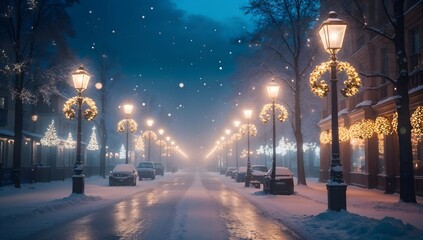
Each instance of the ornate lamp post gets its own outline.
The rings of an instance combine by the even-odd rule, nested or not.
[[[238,172],[239,169],[239,163],[238,148],[238,140],[237,135],[235,135],[236,137],[235,136],[236,148],[236,166]],[[235,120],[234,122],[233,122],[236,129],[238,129],[240,125],[240,121]],[[236,132],[235,134],[237,134]]]
[[[245,187],[249,187],[251,179],[251,171],[250,152],[250,138],[249,140],[250,134],[250,121],[252,117],[252,110],[248,109],[246,110],[244,110],[244,116],[247,120],[247,173],[245,181]]]
[[[90,75],[89,75],[82,66],[72,74],[73,83],[75,88],[78,93],[76,100],[77,106],[77,141],[76,148],[77,150],[76,155],[76,159],[74,167],[74,173],[72,177],[72,193],[79,194],[84,194],[84,179],[85,177],[83,173],[83,165],[81,153],[81,146],[82,132],[81,128],[82,118],[82,105],[85,100],[82,96],[82,92],[87,88],[88,83],[90,79]],[[65,110],[64,108],[65,116],[66,114]],[[94,118],[96,114],[95,112]]]
[[[338,211],[342,209],[346,210],[346,189],[347,185],[344,183],[342,166],[340,161],[339,140],[338,126],[337,91],[337,63],[336,54],[342,47],[342,46],[347,24],[341,20],[337,18],[337,14],[333,11],[331,11],[327,20],[323,22],[319,30],[319,33],[325,50],[330,53],[331,57],[330,67],[331,81],[331,116],[332,138],[332,153],[330,173],[330,179],[327,184],[328,196],[328,209]]]
[[[277,98],[279,91],[279,85],[277,85],[273,80],[267,87],[267,91],[269,96],[272,100],[272,120],[273,128],[272,133],[273,131],[272,140],[272,150],[273,148],[272,157],[272,168],[270,184],[270,194],[274,194],[275,183],[276,167],[276,137],[275,112],[275,99]]]
[[[128,160],[129,144],[129,126],[130,114],[131,114],[133,109],[133,105],[129,104],[125,104],[123,107],[125,115],[126,115],[126,148],[125,163],[128,164]]]
[[[230,129],[226,129],[225,132],[227,141],[226,144],[227,145],[226,148],[226,169],[228,169],[228,163],[229,157],[230,139],[229,134],[230,136],[231,131]]]

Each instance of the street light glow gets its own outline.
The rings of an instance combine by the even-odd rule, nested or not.
[[[72,75],[72,77],[75,89],[79,92],[81,92],[85,90],[87,88],[89,80],[90,80],[90,76],[85,70],[83,67],[84,66],[80,66]]]

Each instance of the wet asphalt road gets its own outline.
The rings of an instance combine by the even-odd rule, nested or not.
[[[80,240],[87,239],[167,239],[282,239],[295,239],[291,231],[284,226],[263,216],[257,209],[241,196],[223,184],[220,176],[214,173],[195,172],[191,173],[179,173],[172,177],[161,181],[156,187],[144,190],[130,196],[124,200],[79,218],[66,221],[32,235],[29,239],[60,239],[67,240],[76,239]]]

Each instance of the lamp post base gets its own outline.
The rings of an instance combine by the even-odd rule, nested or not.
[[[346,192],[347,184],[343,183],[327,183],[328,199],[328,210],[336,211],[345,210],[346,210]]]
[[[84,194],[85,176],[84,174],[79,174],[81,175],[73,175],[72,178],[72,193],[79,194]]]
[[[275,180],[273,179],[271,179],[269,183],[269,193],[275,195],[276,195],[275,190]]]

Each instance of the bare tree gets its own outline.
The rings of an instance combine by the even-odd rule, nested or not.
[[[20,171],[22,154],[23,120],[24,104],[28,104],[35,103],[37,99],[37,93],[42,95],[45,100],[54,93],[56,88],[54,84],[41,84],[42,78],[37,78],[41,76],[46,80],[51,79],[48,74],[56,71],[51,67],[49,71],[42,71],[48,63],[48,59],[52,59],[51,52],[66,52],[66,37],[74,35],[72,29],[69,17],[66,12],[66,8],[71,7],[74,2],[78,2],[78,0],[69,0],[65,1],[53,0],[32,1],[24,0],[2,0],[0,4],[0,46],[3,56],[3,63],[1,68],[6,75],[9,74],[11,83],[10,90],[12,97],[15,101],[15,121],[14,132],[15,136],[13,150],[13,180],[16,188],[20,188]]]
[[[263,53],[266,57],[262,58],[261,71],[264,71],[283,82],[287,89],[292,93],[294,101],[293,105],[290,109],[293,116],[292,126],[297,145],[298,184],[306,185],[304,165],[302,121],[302,115],[301,111],[302,101],[301,95],[305,89],[304,85],[305,74],[308,70],[312,62],[315,51],[310,48],[310,39],[314,34],[309,33],[312,31],[319,13],[319,4],[311,0],[250,0],[249,5],[244,8],[245,12],[253,16],[257,19],[258,29],[253,39],[254,43],[263,48]]]
[[[412,157],[411,129],[409,105],[409,97],[408,93],[409,77],[407,54],[405,46],[404,9],[404,0],[394,0],[390,1],[390,5],[388,1],[380,1],[384,13],[383,20],[372,25],[367,20],[366,15],[375,14],[372,12],[365,12],[363,7],[366,2],[354,0],[352,4],[351,1],[344,1],[338,0],[348,14],[360,28],[383,37],[391,41],[394,46],[396,57],[396,61],[398,72],[397,78],[394,80],[385,76],[385,78],[395,85],[397,92],[396,104],[398,115],[398,126],[397,130],[399,139],[400,183],[400,200],[407,202],[416,203],[414,177]],[[369,75],[371,77],[380,77],[380,75],[375,76]]]

